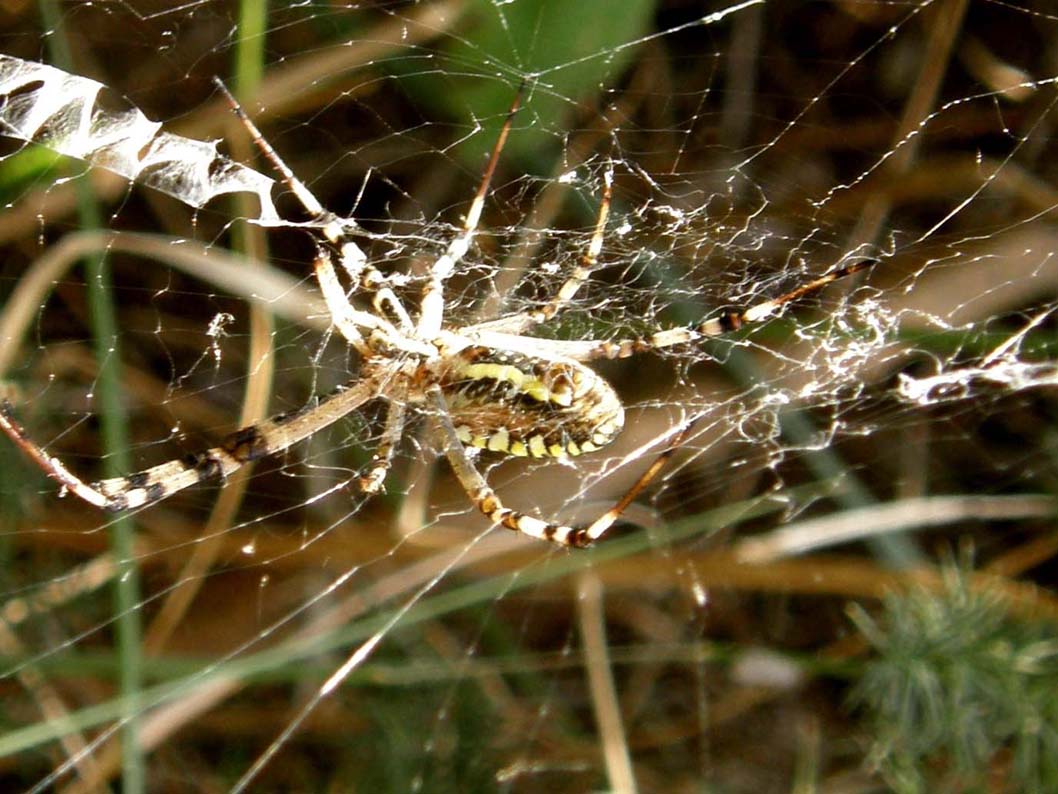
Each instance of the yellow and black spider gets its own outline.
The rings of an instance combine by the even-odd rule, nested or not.
[[[570,458],[598,450],[611,442],[622,430],[625,410],[613,388],[584,362],[626,357],[645,351],[693,343],[765,319],[786,304],[873,264],[866,260],[844,265],[783,295],[737,312],[725,313],[693,327],[666,329],[638,339],[553,341],[528,334],[566,308],[594,269],[602,247],[611,200],[612,173],[607,173],[593,234],[581,260],[550,300],[534,310],[466,326],[447,323],[444,289],[448,279],[470,251],[493,174],[519,104],[516,99],[500,132],[461,231],[432,264],[415,313],[409,310],[356,242],[357,223],[328,212],[302,182],[295,177],[218,80],[236,113],[321,232],[313,268],[333,325],[360,357],[358,376],[336,392],[299,411],[277,415],[231,434],[215,447],[123,477],[87,483],[28,437],[7,400],[0,402],[0,427],[29,457],[73,494],[102,509],[119,512],[154,503],[194,484],[225,478],[248,462],[279,453],[376,399],[388,404],[382,437],[361,487],[370,494],[381,488],[402,435],[408,407],[427,412],[435,419],[447,459],[473,504],[496,525],[566,546],[585,547],[602,537],[632,500],[651,481],[686,435],[686,428],[616,505],[587,526],[574,527],[544,520],[505,507],[468,456],[467,446],[515,456]],[[335,261],[349,282],[343,286]]]

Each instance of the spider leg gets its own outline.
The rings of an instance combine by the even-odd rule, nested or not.
[[[325,209],[318,199],[284,162],[220,79],[214,78],[215,83],[258,148],[308,214],[323,224],[322,229],[324,236],[340,253],[340,264],[351,280],[353,292],[365,285],[377,288],[376,307],[383,301],[389,303],[405,332],[410,333],[412,325],[408,313],[389,287],[377,287],[386,280],[369,262],[363,250],[349,235],[350,230],[358,228],[353,219],[341,218]],[[393,338],[400,336],[386,320],[352,308],[334,270],[332,257],[320,247],[315,262],[315,273],[336,326],[351,345],[364,355],[368,355],[368,349],[356,325],[372,330],[382,327]]]
[[[616,504],[588,526],[576,527],[548,522],[505,507],[498,496],[470,460],[451,420],[448,407],[440,387],[432,386],[427,393],[444,435],[446,456],[459,481],[476,508],[494,523],[516,532],[555,543],[562,546],[581,548],[591,545],[606,533],[641,492],[660,472],[686,439],[693,427],[694,422],[687,425]]]
[[[644,352],[698,342],[706,338],[721,336],[746,326],[764,321],[790,303],[846,277],[874,266],[878,260],[868,259],[840,267],[776,298],[756,304],[741,311],[731,312],[710,318],[696,326],[665,329],[645,337],[610,340],[543,340],[510,332],[504,323],[508,318],[479,324],[462,330],[461,334],[481,345],[539,355],[542,348],[552,355],[560,356],[583,362],[599,359],[625,358]]]
[[[358,285],[362,271],[371,267],[362,249],[348,237],[347,228],[358,228],[352,219],[340,218],[327,210],[307,187],[289,168],[261,132],[220,78],[214,76],[214,83],[230,105],[233,112],[249,133],[253,142],[280,176],[283,182],[293,194],[307,214],[325,223],[323,230],[329,241],[340,248],[343,266]]]
[[[402,333],[406,335],[413,335],[415,331],[414,325],[408,312],[390,287],[381,287],[376,292],[372,304],[379,316],[383,316],[387,309],[392,315],[396,317]]]
[[[684,443],[699,420],[695,419],[685,425],[664,450],[612,508],[602,515],[584,530],[587,545],[596,541],[606,533],[649,483],[653,481],[669,462],[672,457]]]
[[[493,522],[513,531],[566,546],[584,546],[583,529],[546,522],[505,507],[496,494],[470,460],[451,420],[448,407],[440,388],[434,385],[427,391],[444,436],[445,454],[453,470],[474,506]]]
[[[406,393],[402,390],[388,396],[388,408],[382,438],[372,457],[372,468],[366,475],[360,478],[360,487],[365,493],[372,494],[376,493],[381,489],[392,462],[393,455],[402,435],[406,411]]]
[[[517,92],[493,148],[481,181],[464,221],[462,234],[452,240],[444,252],[432,265],[429,279],[423,289],[418,326],[418,337],[425,339],[433,339],[439,334],[443,323],[444,302],[443,293],[444,285],[456,266],[467,253],[478,228],[485,200],[501,154],[522,99],[524,85]]]
[[[385,318],[353,307],[335,271],[330,251],[322,245],[318,247],[314,265],[315,274],[329,311],[332,323],[353,347],[366,359],[376,355],[362,334],[361,329],[379,333],[391,345],[406,352],[428,355],[436,354],[435,348],[417,341],[412,337],[401,333]]]
[[[732,312],[708,319],[696,326],[666,329],[645,337],[610,340],[586,339],[574,340],[543,339],[522,335],[510,329],[510,321],[520,321],[528,315],[521,315],[480,323],[460,330],[460,335],[480,345],[496,349],[515,351],[531,356],[539,356],[541,352],[582,362],[600,359],[625,358],[643,352],[698,342],[705,338],[720,336],[745,326],[764,321],[787,304],[843,278],[873,266],[877,260],[864,260],[837,269],[776,298],[757,304],[740,312]]]
[[[361,326],[371,329],[373,324],[377,322],[374,316],[354,309],[348,300],[334,269],[330,252],[321,245],[317,249],[317,255],[314,261],[314,272],[329,311],[332,323],[352,346],[363,356],[371,356],[371,351],[360,330]]]
[[[569,277],[549,303],[541,309],[526,313],[527,322],[526,326],[546,322],[553,317],[569,303],[586,280],[596,265],[601,249],[612,198],[613,171],[611,166],[607,171],[604,178],[604,187],[594,230],[587,250]],[[520,332],[523,327],[514,332]]]
[[[546,322],[567,306],[595,268],[602,246],[612,199],[613,172],[612,167],[605,173],[603,194],[601,199],[594,229],[588,248],[582,256],[579,263],[551,300],[543,308],[477,324],[473,329],[509,334],[521,334],[533,326]]]
[[[157,465],[130,475],[87,483],[68,470],[63,463],[32,440],[15,417],[13,408],[8,400],[0,401],[0,427],[45,473],[81,499],[105,510],[116,511],[139,507],[159,501],[194,484],[226,478],[246,463],[281,452],[345,416],[379,394],[377,379],[368,378],[349,388],[334,393],[314,407],[276,416],[236,431],[224,438],[220,444],[205,451]]]
[[[254,143],[280,176],[282,180],[291,191],[307,213],[314,217],[327,217],[331,215],[320,203],[311,191],[294,174],[281,158],[219,77],[214,77],[213,82],[229,104],[233,112],[249,133]],[[353,222],[345,219],[346,224]]]

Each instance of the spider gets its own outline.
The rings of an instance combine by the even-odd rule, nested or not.
[[[567,307],[595,268],[602,248],[611,201],[613,172],[607,172],[592,235],[581,259],[551,299],[537,309],[462,327],[446,324],[445,283],[470,251],[493,176],[520,102],[520,90],[497,137],[460,232],[432,264],[422,287],[417,317],[411,313],[355,240],[363,232],[354,221],[330,213],[289,169],[219,80],[217,85],[257,145],[318,229],[313,270],[334,327],[360,356],[359,375],[333,393],[296,411],[279,414],[230,434],[213,448],[121,477],[86,483],[28,436],[7,399],[0,402],[0,427],[44,472],[82,500],[110,512],[146,507],[196,483],[225,479],[246,463],[282,452],[376,399],[388,403],[380,442],[359,485],[368,494],[381,490],[402,434],[408,407],[432,414],[447,459],[473,505],[495,525],[568,547],[586,547],[602,537],[686,438],[691,426],[685,427],[617,504],[587,526],[567,526],[506,508],[473,463],[467,447],[514,456],[568,459],[604,448],[622,431],[625,409],[611,385],[586,365],[591,360],[622,358],[646,351],[690,344],[764,320],[786,304],[873,264],[871,259],[844,265],[783,295],[737,312],[728,312],[691,327],[666,329],[638,339],[557,341],[528,335]],[[350,283],[343,287],[335,262]]]

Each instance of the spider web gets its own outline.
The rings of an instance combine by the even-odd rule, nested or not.
[[[840,654],[848,599],[871,603],[907,569],[936,562],[937,547],[972,543],[980,565],[1014,580],[1050,559],[1036,539],[1053,508],[1054,157],[1056,17],[1037,7],[988,2],[719,4],[560,2],[300,3],[273,8],[257,32],[235,3],[123,1],[53,7],[7,9],[0,53],[58,70],[27,66],[0,106],[3,264],[0,375],[31,435],[86,479],[125,473],[203,449],[240,425],[301,407],[355,377],[357,359],[333,333],[311,275],[313,231],[252,148],[211,81],[220,75],[240,93],[271,144],[330,211],[357,219],[365,251],[413,312],[430,265],[459,232],[502,122],[522,85],[523,100],[486,201],[480,233],[446,288],[446,325],[456,327],[544,306],[588,250],[606,178],[615,193],[598,266],[568,307],[532,335],[559,340],[634,338],[758,304],[851,261],[876,260],[870,269],[732,336],[594,364],[626,402],[627,429],[611,447],[571,462],[474,458],[507,505],[545,519],[586,523],[611,506],[685,427],[693,430],[672,461],[594,551],[571,553],[488,527],[447,469],[429,415],[412,416],[382,496],[367,499],[355,488],[383,431],[377,403],[219,487],[195,487],[120,521],[60,494],[9,444],[0,445],[4,549],[0,639],[9,718],[0,739],[7,790],[121,778],[127,790],[349,789],[349,781],[380,790],[675,790],[788,791],[804,753],[813,753],[821,786],[870,778],[862,756],[812,749],[856,734],[826,662]],[[142,133],[115,147],[116,118]]]

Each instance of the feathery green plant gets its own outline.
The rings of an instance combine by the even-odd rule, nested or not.
[[[850,609],[851,618],[877,653],[853,692],[851,701],[862,708],[874,741],[869,758],[897,792],[980,791],[1008,790],[1022,792],[1058,792],[1058,632],[1053,624],[1020,618],[1007,612],[997,590],[971,589],[961,569],[952,565],[939,592],[921,589],[887,598],[883,617],[876,620],[859,607]]]

